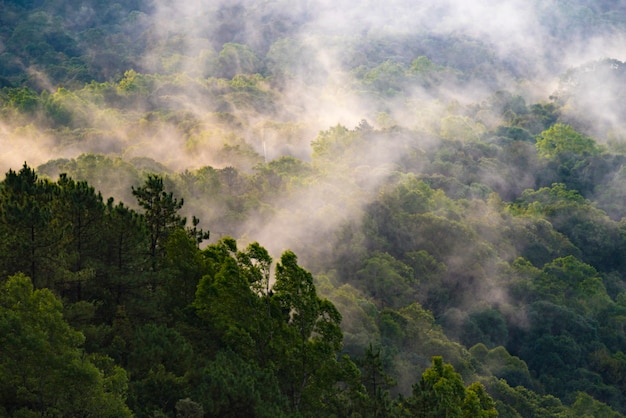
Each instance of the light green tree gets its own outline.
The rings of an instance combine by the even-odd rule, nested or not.
[[[413,386],[413,395],[407,400],[407,405],[413,416],[423,418],[437,418],[442,417],[451,418],[456,417],[460,418],[479,417],[498,417],[493,399],[489,395],[482,384],[476,382],[465,388],[460,374],[456,372],[451,364],[444,363],[442,357],[435,355],[432,359],[432,366],[424,371],[419,382]]]
[[[465,388],[461,376],[454,369],[452,365],[444,363],[442,357],[436,356],[432,358],[432,366],[424,371],[419,382],[413,386],[413,393],[411,409],[415,416],[424,418],[431,417],[462,417],[462,406],[465,396]]]
[[[592,138],[586,136],[578,132],[568,125],[560,123],[556,123],[546,130],[543,131],[538,137],[536,143],[537,150],[540,155],[546,158],[553,158],[562,153],[571,153],[580,156],[587,156],[599,154],[600,149]]]

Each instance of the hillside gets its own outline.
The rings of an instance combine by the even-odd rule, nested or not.
[[[0,416],[220,417],[231,416],[349,416],[620,417],[626,414],[626,105],[626,60],[622,48],[626,33],[626,7],[606,1],[421,2],[276,1],[198,2],[133,1],[127,2],[0,1],[0,169],[7,173],[0,186],[0,352]]]

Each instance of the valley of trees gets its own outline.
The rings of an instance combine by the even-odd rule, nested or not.
[[[621,417],[626,415],[626,145],[626,63],[610,55],[566,66],[556,52],[575,42],[626,35],[626,9],[605,1],[532,2],[546,49],[535,68],[529,55],[506,53],[490,40],[462,32],[397,31],[373,26],[356,31],[319,25],[330,16],[325,2],[243,1],[194,7],[146,0],[123,3],[36,0],[0,2],[0,165],[6,166],[0,197],[0,416],[15,417]],[[353,6],[354,19],[369,16],[364,6]],[[557,81],[550,91],[540,89],[547,76]],[[399,14],[403,1],[389,7]]]

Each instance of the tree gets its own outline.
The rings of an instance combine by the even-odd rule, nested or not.
[[[281,337],[282,343],[280,347],[284,354],[278,366],[278,373],[283,391],[288,397],[295,410],[312,412],[322,407],[319,403],[326,393],[332,392],[339,379],[337,361],[337,356],[342,344],[342,335],[340,327],[341,315],[330,301],[318,298],[311,274],[297,264],[297,256],[292,252],[286,250],[276,268],[276,280],[273,290],[273,298],[282,310],[284,325]]]
[[[9,416],[69,416],[128,417],[133,415],[124,403],[128,378],[124,370],[109,363],[100,370],[94,363],[105,366],[108,358],[87,356],[80,348],[84,340],[83,334],[72,329],[62,317],[62,303],[47,289],[35,290],[30,279],[22,274],[11,277],[0,289],[0,353],[0,403]]]
[[[486,418],[497,417],[498,413],[495,408],[495,404],[493,400],[486,391],[485,387],[480,382],[473,382],[466,390],[466,395],[462,406],[463,414],[463,418]]]
[[[149,323],[136,329],[130,343],[132,350],[129,355],[127,368],[132,377],[129,400],[136,412],[145,411],[150,414],[154,408],[169,412],[173,412],[176,402],[189,391],[184,375],[191,368],[193,359],[193,350],[188,341],[173,329],[153,323]]]
[[[131,301],[134,293],[142,283],[137,273],[144,261],[145,249],[148,242],[148,232],[142,217],[138,213],[121,203],[115,204],[111,197],[107,202],[104,219],[103,244],[100,256],[105,267],[102,272],[102,276],[95,286],[94,291],[98,299],[108,302],[103,304],[110,309],[108,318],[113,318],[116,307]]]
[[[13,108],[21,112],[33,114],[38,109],[41,107],[41,100],[38,94],[29,87],[20,87],[18,88],[5,88],[2,92],[6,97],[8,104]]]
[[[524,386],[528,388],[534,388],[535,384],[532,380],[527,364],[517,357],[511,355],[502,345],[489,350],[482,342],[474,346],[469,350],[471,355],[481,363],[481,368],[496,377],[506,380],[509,385],[514,386]]]
[[[228,78],[232,78],[239,74],[253,74],[259,72],[260,68],[260,61],[249,47],[241,44],[228,42],[224,44],[218,56],[217,65],[218,73],[220,77]]]
[[[419,381],[413,387],[413,394],[407,401],[408,409],[417,417],[449,417],[461,417],[465,418],[476,417],[498,417],[493,399],[487,393],[483,385],[477,382],[473,383],[466,389],[460,374],[455,371],[452,365],[444,363],[442,357],[435,355],[432,359],[432,366],[424,371]]]
[[[546,264],[541,273],[534,281],[537,292],[541,295],[542,299],[565,305],[571,304],[571,300],[577,297],[581,299],[587,298],[591,299],[594,294],[581,288],[586,281],[590,291],[591,289],[591,284],[588,280],[598,277],[597,271],[591,266],[571,256],[561,258],[557,258]]]
[[[363,81],[366,86],[370,86],[375,93],[388,96],[393,96],[402,91],[403,91],[403,86],[407,84],[407,69],[403,64],[395,62],[392,60],[387,60],[363,74]]]
[[[591,417],[598,418],[619,418],[624,416],[607,405],[596,400],[585,392],[579,392],[576,397],[576,399],[572,407],[573,416],[583,418]]]
[[[288,406],[288,401],[281,392],[275,375],[271,369],[260,367],[256,364],[245,359],[228,349],[223,349],[215,357],[202,371],[201,377],[195,390],[197,398],[203,400],[205,410],[209,416],[218,417],[278,417],[287,416]]]
[[[182,198],[179,200],[173,197],[173,193],[167,193],[164,189],[163,178],[156,175],[149,175],[143,186],[136,188],[132,187],[132,193],[137,199],[138,203],[144,210],[144,217],[149,233],[150,238],[149,255],[153,272],[157,270],[159,261],[165,256],[165,244],[170,234],[178,228],[184,228],[186,223],[186,219],[181,217],[178,212],[182,207],[184,202]]]
[[[412,412],[418,417],[462,417],[462,406],[465,396],[465,388],[461,376],[455,372],[452,365],[444,363],[442,357],[436,356],[432,358],[432,366],[424,371],[418,383],[413,386],[413,396],[410,403]]]
[[[205,405],[205,409],[221,415],[230,410],[250,414],[257,408],[256,392],[262,389],[256,388],[248,395],[230,393],[229,385],[251,385],[250,376],[221,369],[227,359],[250,364],[249,373],[263,379],[274,379],[281,393],[280,398],[289,402],[283,409],[309,416],[322,411],[346,410],[340,398],[355,406],[361,393],[357,367],[348,359],[338,359],[342,337],[340,326],[341,316],[332,303],[318,297],[311,274],[297,264],[297,258],[292,251],[285,252],[276,268],[275,285],[270,287],[270,272],[271,258],[266,250],[257,243],[250,244],[244,251],[239,251],[233,238],[225,238],[201,251],[206,260],[206,273],[200,281],[193,306],[197,316],[201,319],[202,335],[197,341],[200,351],[207,357],[215,358],[213,377],[205,376],[207,387],[215,405]],[[227,382],[215,381],[216,374],[226,373]]]
[[[77,182],[62,173],[57,183],[60,193],[55,210],[57,216],[61,221],[63,225],[67,225],[70,230],[69,238],[66,243],[66,251],[68,255],[68,280],[64,284],[64,295],[70,294],[74,301],[81,300],[83,296],[83,282],[85,277],[93,276],[95,266],[101,250],[103,234],[102,227],[104,222],[105,208],[101,194],[96,192],[85,180]]]
[[[237,261],[242,272],[247,278],[252,290],[259,295],[268,295],[270,290],[270,268],[272,263],[272,259],[267,250],[256,242],[249,244],[245,251],[237,252]]]
[[[207,269],[209,273],[204,275],[197,286],[196,296],[193,305],[199,318],[203,320],[206,327],[205,334],[210,337],[204,349],[212,353],[226,346],[238,355],[253,361],[255,357],[259,317],[255,314],[261,310],[258,295],[253,291],[247,278],[241,271],[235,257],[237,250],[234,239],[226,238],[204,250],[204,255],[207,259]]]
[[[537,139],[536,146],[539,154],[547,158],[554,158],[560,154],[569,153],[580,156],[591,156],[599,153],[599,149],[593,139],[578,132],[568,125],[560,123],[556,123],[546,130],[541,133]]]
[[[508,337],[508,331],[506,322],[503,316],[498,310],[492,309],[485,310],[471,313],[466,319],[461,330],[461,340],[465,346],[470,347],[480,342],[490,347],[505,344]]]
[[[206,263],[198,246],[197,241],[182,229],[178,229],[171,234],[166,244],[166,255],[165,264],[167,276],[167,280],[163,285],[164,290],[163,295],[163,306],[166,307],[169,314],[175,317],[180,317],[186,308],[193,303],[198,284],[202,278],[207,272]]]
[[[415,282],[413,270],[408,266],[397,260],[387,253],[376,253],[363,262],[363,268],[357,271],[357,277],[361,283],[361,287],[367,290],[381,306],[386,307],[398,308],[404,306],[412,300],[415,300],[415,293],[411,286]]]
[[[371,416],[378,417],[386,417],[391,406],[391,398],[389,389],[395,385],[395,381],[385,372],[383,367],[380,348],[375,351],[370,343],[365,352],[365,357],[359,362],[361,366],[361,378],[368,396],[367,409]]]
[[[19,173],[9,169],[0,188],[0,224],[4,237],[1,243],[4,247],[2,252],[5,256],[3,269],[5,274],[13,274],[19,272],[28,273],[37,287],[52,286],[51,280],[54,276],[54,271],[59,265],[63,266],[63,255],[58,246],[62,242],[65,227],[55,215],[52,203],[58,198],[59,190],[57,185],[47,180],[40,180],[34,171],[25,163]]]

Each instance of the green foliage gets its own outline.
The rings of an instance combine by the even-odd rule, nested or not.
[[[535,386],[526,363],[518,357],[511,355],[502,345],[489,350],[484,344],[480,343],[469,349],[471,355],[481,363],[481,367],[485,367],[493,376],[503,379],[512,387],[523,386],[531,389]]]
[[[34,113],[41,105],[41,100],[38,94],[28,87],[24,87],[20,88],[2,88],[2,98],[11,108],[24,113]]]
[[[61,416],[94,415],[108,417],[133,416],[125,404],[127,374],[117,366],[109,366],[109,371],[101,370],[95,365],[107,363],[105,358],[96,359],[95,364],[79,349],[85,337],[70,327],[62,317],[62,303],[47,289],[35,290],[29,278],[17,274],[4,283],[0,292],[0,346],[4,354],[0,362],[2,376],[0,388],[0,402],[8,416],[22,416],[29,413],[47,416]]]
[[[599,150],[594,140],[575,131],[571,126],[559,123],[557,123],[541,133],[538,138],[536,143],[537,149],[540,155],[547,158],[554,158],[560,154],[569,153],[582,156],[588,156],[598,154]]]
[[[193,358],[193,350],[190,344],[176,331],[167,327],[154,324],[147,324],[137,328],[130,342],[132,350],[128,358],[128,364],[127,368],[132,377],[130,388],[132,396],[129,403],[133,410],[138,412],[149,413],[154,409],[171,412],[174,408],[176,399],[182,398],[186,388],[183,377],[192,366]]]
[[[241,74],[254,74],[260,71],[260,60],[255,56],[254,51],[245,45],[234,43],[226,43],[223,46],[218,56],[217,68],[220,77],[231,78]]]
[[[472,417],[479,417],[483,418],[498,417],[499,415],[495,407],[495,403],[482,384],[478,382],[474,382],[470,386],[466,388],[466,393],[462,408],[463,412],[463,416],[467,418]]]
[[[214,269],[213,274],[204,276],[199,283],[194,303],[198,316],[209,323],[216,339],[215,343],[221,343],[229,347],[237,353],[251,356],[255,346],[255,340],[258,323],[253,320],[259,304],[257,297],[250,287],[250,283],[240,271],[236,261],[229,252],[236,251],[236,248],[227,249],[228,242],[223,241],[220,247],[215,247],[205,250],[217,252],[212,256],[220,258],[213,261]]]
[[[413,388],[414,403],[411,408],[416,416],[427,417],[445,416],[454,417],[462,417],[462,405],[465,398],[465,390],[461,376],[455,372],[453,367],[449,364],[444,364],[442,357],[433,357],[432,362],[432,366],[424,371],[419,382]]]
[[[461,341],[468,347],[476,343],[481,342],[491,347],[499,345],[505,344],[508,338],[508,330],[506,320],[500,312],[494,309],[485,309],[487,310],[475,312],[470,314],[464,324],[461,337]]]
[[[557,398],[551,395],[541,395],[522,386],[518,386],[514,388],[508,385],[506,381],[493,378],[486,382],[486,387],[496,402],[496,408],[501,416],[516,417],[560,417],[564,418],[572,415],[571,411]]]
[[[148,243],[147,227],[140,215],[121,203],[114,205],[113,199],[108,199],[104,222],[104,239],[107,244],[102,254],[105,264],[110,267],[106,273],[100,298],[109,301],[114,305],[123,305],[128,299],[129,291],[137,285],[137,280],[132,278],[136,271],[144,265],[144,259],[145,249]]]
[[[424,371],[418,383],[414,384],[412,397],[407,400],[407,405],[413,416],[422,417],[498,417],[493,400],[486,392],[483,385],[476,382],[465,388],[461,376],[455,372],[452,365],[444,363],[442,357],[434,356],[432,360],[432,366]]]
[[[205,401],[205,411],[211,416],[235,417],[244,416],[275,417],[287,416],[287,400],[280,391],[276,377],[268,369],[262,369],[253,363],[241,358],[231,351],[226,350],[218,353],[215,359],[209,363],[202,372],[202,377],[196,390],[197,396]]]
[[[395,386],[395,381],[385,372],[382,361],[380,348],[375,351],[371,344],[366,349],[364,358],[360,362],[360,366],[362,371],[362,375],[361,379],[369,397],[369,401],[366,407],[370,414],[376,417],[385,416],[391,407],[391,397],[389,389]]]
[[[563,184],[554,183],[550,188],[546,187],[535,190],[528,190],[524,192],[519,200],[519,207],[524,208],[527,213],[545,216],[556,230],[564,234],[578,249],[576,255],[599,270],[607,270],[621,268],[615,257],[620,250],[621,246],[617,224],[608,218],[606,214],[594,206],[590,201],[585,199],[578,191],[569,189]],[[517,203],[514,208],[518,208]]]
[[[276,267],[276,281],[273,289],[274,293],[272,297],[281,309],[285,326],[282,349],[289,353],[289,361],[282,363],[278,372],[284,376],[281,383],[294,409],[309,413],[320,407],[319,403],[327,391],[332,389],[333,385],[337,380],[337,352],[341,349],[342,335],[340,327],[341,316],[332,303],[317,296],[312,275],[297,264],[297,258],[293,252],[287,251],[282,256]]]
[[[471,120],[470,118],[464,116],[452,115],[441,120],[441,129],[440,134],[443,139],[451,140],[464,141],[474,139],[478,139],[481,137],[485,130],[484,126]]]
[[[359,285],[367,289],[375,299],[383,306],[398,308],[404,306],[411,300],[415,298],[414,289],[410,286],[415,280],[412,269],[408,266],[396,260],[389,254],[384,253],[380,254],[376,254],[364,262],[363,268],[356,273],[358,280],[363,282]]]
[[[625,290],[623,180],[624,63],[611,58],[565,71],[555,95],[538,102],[535,63],[522,48],[509,55],[479,37],[488,26],[473,34],[432,32],[419,21],[420,32],[388,30],[413,18],[412,10],[387,5],[350,8],[351,20],[366,23],[357,34],[307,3],[278,1],[171,8],[159,2],[53,1],[4,1],[0,6],[0,135],[7,159],[30,152],[80,156],[8,172],[0,188],[0,282],[21,271],[33,277],[32,293],[54,305],[51,294],[63,301],[66,321],[84,334],[52,353],[33,350],[24,355],[24,370],[3,368],[1,416],[42,416],[42,397],[50,416],[96,415],[89,399],[109,398],[110,416],[128,416],[124,398],[137,416],[398,416],[407,415],[411,388],[433,356],[445,356],[466,381],[481,380],[501,416],[618,416],[611,408],[625,412]],[[620,39],[625,15],[614,3],[549,2],[531,10],[549,51],[559,51],[573,39]],[[493,405],[482,386],[473,383],[448,406],[455,416],[493,416]],[[250,243],[257,236],[275,235],[270,252],[256,242],[241,250],[234,239],[217,240],[204,247],[206,224],[221,238],[232,235]],[[33,332],[26,312],[0,338],[4,342]],[[43,347],[47,339],[34,336],[7,352],[25,353],[31,343]],[[286,235],[293,250],[284,253],[274,272],[271,252],[283,247]],[[440,368],[446,389],[459,378],[434,363],[424,379]],[[364,119],[353,129],[340,124],[323,128],[329,120]],[[484,100],[474,103],[466,93],[478,86]],[[342,353],[364,356],[360,369]],[[310,272],[299,265],[295,253],[301,253]],[[419,399],[433,398],[427,384]],[[33,363],[42,367],[41,376],[31,371]],[[553,58],[547,71],[561,67]],[[75,335],[59,325],[63,335]]]
[[[592,397],[585,393],[579,392],[572,407],[575,417],[578,417],[615,418],[624,416],[613,410],[608,406],[592,398]]]
[[[370,85],[374,90],[386,95],[392,96],[400,92],[402,88],[406,83],[406,68],[399,63],[387,60],[363,74],[363,81],[366,85]]]
[[[327,159],[331,161],[344,154],[345,150],[359,144],[361,139],[359,134],[355,131],[351,131],[344,126],[338,125],[325,131],[320,132],[318,136],[311,144],[313,151],[313,157],[314,159],[318,158],[322,160]]]
[[[198,249],[198,243],[187,232],[182,229],[176,229],[167,239],[165,246],[166,255],[165,264],[165,268],[168,273],[168,277],[164,285],[164,305],[168,307],[168,311],[177,316],[181,315],[186,308],[193,303],[195,296],[198,284],[207,270],[206,262]]]
[[[149,175],[144,185],[137,188],[133,188],[133,194],[137,199],[139,206],[143,208],[145,220],[148,228],[150,238],[149,257],[150,255],[153,270],[157,269],[158,260],[165,256],[165,244],[170,234],[178,228],[184,228],[186,223],[186,219],[179,216],[177,212],[182,208],[184,201],[174,198],[172,192],[168,193],[164,190],[163,178],[156,175]]]
[[[341,348],[342,333],[339,324],[342,318],[332,303],[318,297],[311,274],[297,264],[297,257],[290,251],[285,252],[276,268],[275,282],[271,286],[270,269],[272,260],[267,251],[257,243],[250,244],[244,251],[238,251],[234,239],[226,238],[202,251],[208,265],[208,273],[200,280],[193,305],[205,331],[199,347],[206,355],[215,356],[216,362],[209,367],[221,367],[222,361],[246,362],[249,366],[245,371],[238,365],[230,371],[204,371],[205,393],[214,404],[205,405],[205,409],[217,415],[236,410],[240,413],[270,415],[290,410],[309,415],[318,410],[335,409],[341,404],[336,398],[340,381],[350,378],[351,362],[345,359],[340,361],[337,356]],[[232,380],[233,387],[227,386],[213,375],[223,373],[238,373],[223,379]],[[276,404],[260,404],[265,394],[276,400]],[[239,385],[256,385],[243,390]],[[344,396],[352,397],[350,388]]]
[[[65,226],[55,215],[53,202],[58,199],[60,191],[58,186],[49,181],[40,179],[32,169],[25,164],[19,172],[9,170],[0,190],[2,228],[7,237],[1,244],[5,246],[4,253],[11,255],[5,258],[4,275],[20,272],[28,273],[38,287],[55,286],[51,263],[54,259],[52,247],[60,245],[63,239]]]

